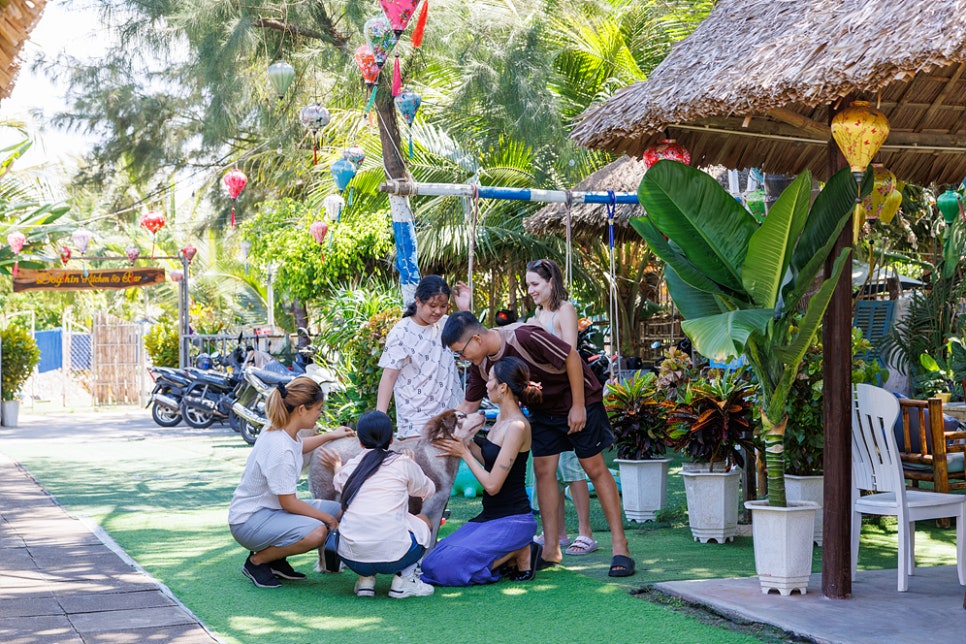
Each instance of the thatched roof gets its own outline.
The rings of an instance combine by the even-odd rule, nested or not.
[[[809,167],[819,177],[827,175],[828,108],[847,96],[868,99],[888,115],[892,131],[877,159],[902,179],[920,182],[960,182],[966,172],[966,0],[795,0],[721,0],[693,34],[677,45],[646,81],[620,90],[610,99],[587,110],[571,136],[580,144],[636,156],[667,133],[690,150],[693,165],[721,164],[730,167],[760,167],[768,173],[793,174]]]
[[[625,156],[586,177],[573,188],[577,191],[591,191],[610,190],[628,192],[636,192],[645,171],[644,162]],[[606,207],[600,204],[580,203],[571,206],[571,226],[574,236],[578,238],[597,233],[607,225]],[[524,227],[530,234],[542,234],[565,232],[567,208],[565,204],[556,203],[548,205],[524,220]],[[615,227],[620,235],[631,234],[636,238],[640,238],[629,226],[629,217],[634,216],[642,216],[645,211],[637,204],[617,204],[615,211]]]
[[[11,93],[19,67],[18,55],[23,44],[28,38],[31,31],[39,20],[47,0],[0,0],[0,99],[6,98]]]

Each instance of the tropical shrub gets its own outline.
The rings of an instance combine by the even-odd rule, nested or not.
[[[0,331],[0,362],[2,362],[2,371],[0,371],[0,387],[2,387],[2,399],[6,401],[15,400],[40,360],[40,353],[37,343],[30,333],[18,325],[11,325]]]
[[[151,328],[144,338],[145,348],[153,365],[161,367],[179,367],[179,344],[180,334],[178,328],[178,321],[168,314],[164,314]]]
[[[626,380],[608,384],[604,401],[615,437],[618,458],[632,460],[646,460],[665,454],[670,440],[668,421],[668,413],[672,405],[667,400],[658,385],[657,376],[650,372],[638,372]]]

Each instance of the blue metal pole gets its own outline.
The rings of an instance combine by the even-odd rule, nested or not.
[[[497,186],[476,186],[469,184],[419,183],[401,180],[390,180],[380,186],[381,191],[394,195],[474,197],[474,189],[478,190],[478,198],[550,203],[567,203],[568,191],[501,187]],[[570,191],[570,195],[573,203],[593,203],[606,204],[611,203],[611,193],[618,204],[639,204],[637,194],[632,192],[586,191]]]

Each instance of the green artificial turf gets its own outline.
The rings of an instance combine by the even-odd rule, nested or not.
[[[754,637],[709,625],[670,609],[635,597],[629,593],[655,581],[755,575],[751,538],[739,537],[731,544],[694,543],[687,528],[681,477],[672,474],[669,481],[669,508],[660,524],[625,524],[640,574],[616,582],[606,576],[610,554],[609,535],[596,501],[592,501],[600,551],[584,557],[564,557],[567,568],[544,571],[530,584],[503,583],[464,589],[438,589],[434,597],[388,600],[388,577],[379,579],[376,598],[365,600],[352,595],[355,574],[320,575],[311,570],[315,557],[309,553],[290,560],[310,577],[275,590],[256,588],[239,572],[246,554],[232,539],[226,525],[228,503],[250,449],[235,435],[199,432],[196,436],[139,440],[4,441],[1,450],[18,461],[70,512],[95,519],[132,558],[163,583],[218,636],[228,642],[353,642],[457,642],[480,639],[493,642],[543,641],[550,642],[754,642]],[[896,568],[895,524],[887,521],[864,528],[861,566]],[[954,530],[942,531],[922,525],[916,536],[920,566],[954,563]],[[443,532],[450,531],[479,511],[479,499],[451,498],[452,517]],[[816,549],[814,570],[820,570],[821,549]],[[575,526],[572,508],[568,503],[569,526]]]

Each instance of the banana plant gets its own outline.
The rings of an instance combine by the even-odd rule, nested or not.
[[[857,189],[853,176],[845,169],[832,177],[810,207],[811,175],[807,171],[800,174],[775,202],[761,224],[708,174],[675,161],[661,160],[646,172],[638,189],[639,199],[647,214],[630,222],[664,262],[668,290],[685,320],[681,325],[700,354],[718,359],[745,354],[761,385],[761,413],[770,506],[785,506],[783,438],[787,421],[785,402],[803,357],[817,330],[851,250],[844,248],[816,292],[810,295],[813,284],[855,204]],[[798,325],[794,324],[797,305],[808,302]]]

